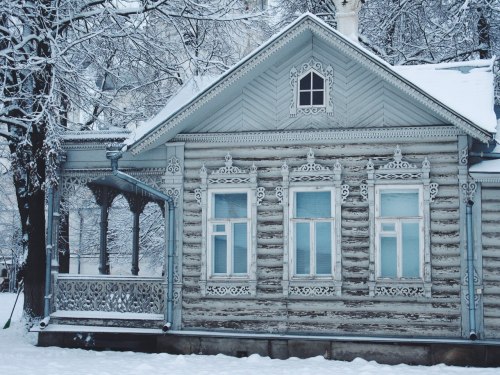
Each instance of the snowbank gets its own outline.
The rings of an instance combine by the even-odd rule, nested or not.
[[[292,374],[311,375],[333,374],[352,375],[401,375],[491,375],[500,373],[498,369],[463,368],[440,365],[430,367],[399,365],[395,366],[383,365],[359,359],[349,362],[333,361],[318,357],[303,360],[295,358],[284,360],[278,360],[256,355],[241,359],[219,355],[215,356],[189,355],[150,354],[129,352],[97,352],[78,349],[40,348],[34,346],[35,334],[25,334],[20,321],[21,309],[17,307],[11,328],[0,331],[0,374],[19,375],[37,375],[41,374],[60,375],[150,375],[183,375],[188,374],[205,375],[248,375],[252,374],[267,375]],[[2,326],[8,318],[16,295],[1,293],[0,298],[0,321]],[[22,306],[22,298],[18,303]]]

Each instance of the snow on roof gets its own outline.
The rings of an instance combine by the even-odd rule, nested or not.
[[[163,109],[157,114],[147,121],[144,122],[135,130],[131,134],[124,142],[127,145],[132,144],[141,138],[159,125],[165,120],[181,109],[189,103],[205,89],[208,87],[220,77],[220,76],[194,76],[185,83],[178,91],[167,103]]]
[[[451,109],[470,120],[482,128],[492,133],[496,132],[496,117],[493,109],[494,105],[493,78],[492,73],[494,58],[489,60],[481,60],[461,62],[407,66],[397,66],[392,69],[428,93]]]
[[[492,66],[495,58],[490,60],[394,67],[386,61],[360,45],[351,41],[314,14],[306,12],[279,32],[275,34],[260,46],[219,76],[211,77],[196,77],[190,80],[173,96],[162,110],[152,118],[139,126],[124,143],[129,146],[139,141],[171,117],[183,109],[209,89],[211,85],[221,81],[300,22],[305,18],[310,18],[345,40],[364,54],[411,82],[457,113],[465,117],[488,132],[495,133],[496,119],[493,110],[494,99]]]
[[[474,165],[469,169],[470,173],[500,173],[500,159],[495,159],[493,160],[486,160]]]

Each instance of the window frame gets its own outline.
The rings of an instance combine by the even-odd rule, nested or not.
[[[349,185],[342,183],[342,166],[338,160],[329,159],[331,167],[316,163],[314,152],[310,148],[307,157],[307,163],[290,169],[285,161],[281,167],[282,185],[275,188],[275,193],[279,203],[283,206],[283,278],[282,285],[284,298],[325,298],[336,297],[342,295],[341,248],[341,207],[349,194]],[[295,191],[322,191],[328,190],[332,192],[332,201],[333,207],[332,216],[334,220],[333,227],[334,235],[332,239],[332,260],[333,266],[331,274],[318,276],[314,275],[296,275],[295,268],[295,247],[293,243],[293,205],[293,195]]]
[[[332,66],[323,63],[312,57],[310,60],[297,66],[293,66],[290,71],[291,102],[289,108],[291,117],[295,117],[300,114],[305,115],[325,114],[332,117],[334,113],[333,95],[334,75],[334,71]],[[311,105],[300,105],[300,80],[310,73],[315,73],[323,79],[323,105],[313,105],[311,96]],[[313,92],[312,83],[312,75],[311,78],[311,93]]]
[[[256,164],[252,164],[249,169],[243,169],[233,165],[232,156],[227,152],[224,165],[213,171],[209,172],[204,163],[200,169],[201,187],[194,190],[194,196],[201,209],[201,271],[199,283],[202,297],[228,298],[251,298],[256,296],[257,284],[257,208],[265,197],[265,188],[258,186],[257,181],[258,174]],[[247,274],[224,273],[213,273],[213,251],[211,241],[213,230],[210,226],[212,222],[224,222],[225,220],[215,219],[212,212],[214,204],[213,199],[217,193],[227,193],[231,194],[240,192],[247,193]]]
[[[291,187],[289,191],[290,200],[289,207],[289,227],[290,239],[289,243],[290,259],[290,275],[292,279],[333,279],[335,272],[335,251],[336,235],[335,227],[336,223],[335,214],[335,188],[332,186],[312,187],[302,186],[300,187]],[[330,212],[331,216],[328,218],[296,218],[296,194],[301,192],[330,192],[331,203]],[[320,274],[316,273],[316,256],[317,250],[315,246],[316,241],[314,224],[319,222],[327,222],[331,223],[331,272],[328,274]],[[307,274],[297,274],[296,237],[296,228],[295,224],[299,222],[309,223],[310,233],[310,237],[309,241],[310,245],[309,266],[310,272]]]
[[[207,244],[207,257],[208,279],[247,279],[249,275],[249,268],[251,260],[251,201],[250,197],[251,193],[251,189],[247,188],[208,188],[207,216],[207,233],[208,237]],[[223,219],[214,217],[215,201],[215,194],[246,194],[247,199],[246,218],[231,218]],[[234,273],[234,249],[232,245],[234,245],[234,230],[233,225],[236,223],[243,223],[247,224],[247,248],[246,273]],[[226,227],[225,231],[227,238],[226,259],[227,273],[216,273],[214,267],[214,262],[215,252],[213,248],[213,236],[221,233],[214,231],[214,226],[218,224],[222,224]],[[228,224],[231,227],[227,229]]]
[[[368,204],[370,241],[369,248],[369,273],[368,278],[369,296],[374,297],[378,296],[391,297],[417,298],[421,297],[428,298],[432,297],[431,260],[431,219],[430,206],[437,194],[439,185],[430,181],[430,173],[431,165],[427,157],[422,158],[421,167],[404,160],[398,144],[394,151],[393,159],[385,164],[376,167],[370,158],[366,166],[367,176],[366,184],[360,184],[360,193],[362,197]],[[420,229],[420,255],[423,259],[420,264],[420,278],[380,278],[379,237],[379,209],[375,209],[380,206],[380,190],[391,189],[399,190],[419,188],[419,213],[422,218]]]
[[[405,281],[403,280],[418,281],[423,281],[424,257],[424,220],[423,197],[423,185],[377,185],[375,188],[375,224],[376,228],[375,237],[376,267],[376,280]],[[398,192],[418,192],[418,216],[381,217],[381,213],[382,205],[381,201],[382,193],[387,191]],[[403,223],[419,223],[419,228],[418,232],[419,238],[419,277],[407,277],[403,275],[403,262],[402,231],[401,227]],[[383,223],[395,223],[396,245],[396,254],[397,258],[396,277],[385,277],[381,275],[382,269],[381,265],[382,263],[381,238],[385,231],[381,228]]]

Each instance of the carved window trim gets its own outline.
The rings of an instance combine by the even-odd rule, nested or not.
[[[285,160],[281,168],[283,182],[281,186],[276,187],[275,191],[279,202],[283,207],[284,218],[283,223],[284,250],[283,257],[283,279],[282,283],[284,296],[289,297],[327,297],[340,296],[342,291],[341,264],[341,206],[349,194],[349,186],[342,183],[342,165],[337,160],[334,164],[333,169],[315,162],[314,152],[310,149],[307,155],[307,163],[290,170]],[[293,267],[293,235],[293,221],[291,220],[293,199],[290,199],[293,192],[300,191],[331,191],[333,200],[334,235],[333,242],[334,243],[332,256],[333,260],[333,269],[331,275],[295,275]]]
[[[256,273],[257,258],[256,254],[257,242],[257,209],[265,195],[265,190],[257,185],[257,168],[254,163],[248,171],[233,165],[232,157],[228,152],[225,158],[225,165],[212,172],[208,171],[204,164],[200,168],[201,185],[199,189],[195,189],[195,197],[202,210],[202,236],[200,290],[203,297],[222,297],[226,298],[247,296],[252,297],[256,295]],[[243,275],[238,274],[230,275],[213,274],[212,270],[211,251],[208,241],[210,241],[210,232],[208,226],[210,222],[209,210],[211,206],[209,201],[214,193],[237,193],[241,192],[247,194],[248,203],[248,253],[247,274]]]
[[[430,205],[434,200],[438,192],[438,183],[430,183],[430,163],[427,158],[422,161],[421,167],[404,160],[400,147],[396,146],[394,153],[393,160],[375,169],[374,164],[370,158],[367,164],[367,183],[360,186],[362,198],[367,200],[369,205],[370,250],[369,267],[369,296],[377,296],[425,297],[430,299],[432,286],[431,273],[430,227]],[[421,189],[421,202],[423,215],[422,248],[421,279],[387,279],[378,278],[377,247],[378,235],[377,231],[376,202],[378,198],[378,190],[385,188],[399,188],[404,189],[414,187]]]
[[[307,115],[314,114],[325,113],[331,117],[333,114],[333,91],[334,71],[331,65],[323,66],[323,64],[315,59],[313,57],[312,59],[298,67],[292,67],[290,74],[290,83],[292,91],[292,97],[290,107],[290,116],[294,117],[301,113]],[[300,79],[310,73],[315,73],[324,79],[324,105],[315,105],[301,106],[299,100],[299,91]]]

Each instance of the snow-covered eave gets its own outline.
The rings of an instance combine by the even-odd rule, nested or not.
[[[175,132],[175,128],[192,113],[223,91],[225,87],[233,83],[264,60],[281,47],[309,28],[325,40],[334,45],[348,55],[356,59],[361,56],[365,59],[357,60],[369,70],[386,79],[424,105],[428,108],[438,113],[451,124],[456,126],[472,137],[486,143],[493,141],[495,133],[484,129],[484,128],[437,99],[414,83],[395,71],[393,66],[345,37],[316,16],[310,13],[305,13],[285,28],[224,73],[210,85],[199,92],[173,113],[148,131],[141,137],[128,145],[128,150],[136,155],[148,149],[164,134],[171,132],[170,137],[183,130]],[[332,34],[337,38],[331,38]]]
[[[70,142],[95,141],[106,140],[123,140],[127,138],[131,134],[131,130],[123,129],[121,130],[111,130],[89,131],[67,131],[61,136],[62,141],[67,143]]]

